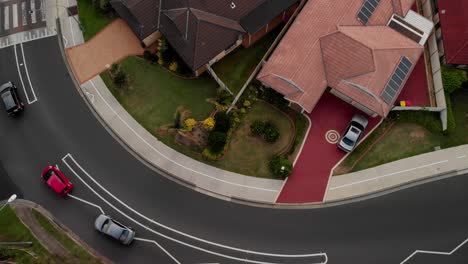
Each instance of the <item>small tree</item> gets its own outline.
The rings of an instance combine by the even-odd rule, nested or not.
[[[177,72],[178,70],[178,63],[176,61],[172,61],[174,62],[171,62],[169,66],[169,70],[171,70],[173,72]]]
[[[224,111],[222,112],[220,112],[216,113],[215,117],[215,126],[214,130],[216,131],[223,132],[227,132],[231,127],[232,123],[231,116],[227,113]]]
[[[259,120],[255,120],[250,126],[251,132],[254,136],[259,136],[263,134],[265,130],[265,122],[263,122]]]
[[[450,94],[451,93],[462,86],[463,83],[468,81],[468,79],[467,72],[463,70],[454,68],[449,68],[445,67],[443,68],[442,69],[442,76],[444,88],[446,92]]]
[[[221,132],[214,131],[210,133],[208,137],[208,144],[211,152],[216,154],[221,152],[226,144],[227,140],[227,134],[222,132]]]
[[[127,77],[125,73],[120,69],[114,74],[113,79],[114,83],[119,87],[121,88],[124,87],[127,82]]]

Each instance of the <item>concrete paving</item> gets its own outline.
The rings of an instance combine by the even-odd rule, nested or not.
[[[166,172],[197,190],[226,199],[233,199],[262,204],[275,204],[285,181],[264,179],[242,175],[223,170],[201,163],[175,151],[160,142],[130,116],[112,95],[100,77],[97,76],[81,85],[82,90],[92,107],[105,124],[109,128],[129,147],[141,158],[153,166]],[[468,169],[468,145],[457,148],[438,151],[387,164],[360,172],[333,177],[328,182],[323,202],[329,202],[348,199],[387,190],[408,183],[452,172],[459,174]],[[62,22],[61,26],[65,47],[71,46],[69,39],[83,39],[81,31],[77,30],[71,31],[72,27],[66,25]],[[68,17],[61,17],[61,21],[67,21]]]

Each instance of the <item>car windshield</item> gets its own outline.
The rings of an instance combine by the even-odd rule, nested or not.
[[[127,230],[123,230],[122,235],[121,233],[120,239],[121,241],[125,241],[129,233],[129,231]]]
[[[364,127],[360,124],[356,122],[352,122],[352,126],[359,128],[360,130],[364,130]]]
[[[54,174],[53,170],[48,170],[44,175],[44,180],[47,180],[45,181],[49,180],[49,179],[53,174],[54,176]]]
[[[346,138],[343,138],[343,142],[349,146],[353,146],[354,144],[354,142],[348,138],[344,137]]]
[[[101,230],[105,230],[110,226],[109,221],[111,220],[107,219],[103,222]]]
[[[7,92],[2,93],[1,97],[2,97],[3,102],[7,110],[9,110],[16,107],[16,104],[10,91],[5,91]]]

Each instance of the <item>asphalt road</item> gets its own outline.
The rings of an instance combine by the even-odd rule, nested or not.
[[[64,64],[56,37],[24,43],[24,53],[31,82],[38,100],[27,106],[23,114],[15,118],[0,113],[0,157],[6,172],[1,175],[0,195],[15,190],[24,198],[41,204],[95,249],[113,261],[120,263],[176,263],[154,243],[137,241],[127,248],[112,241],[94,231],[92,222],[99,213],[99,209],[69,197],[62,199],[40,182],[39,174],[46,165],[56,164],[75,185],[73,195],[102,207],[104,211],[124,223],[134,227],[138,237],[155,241],[181,263],[311,263],[324,261],[322,256],[294,257],[259,254],[252,251],[276,254],[310,254],[322,252],[327,253],[328,263],[400,263],[416,250],[450,251],[468,238],[468,174],[414,187],[380,197],[345,205],[319,209],[301,210],[287,210],[256,208],[219,200],[193,191],[167,179],[143,164],[124,148],[98,121],[74,86]],[[17,68],[14,47],[0,49],[0,81],[13,81],[18,85],[21,97],[25,98]],[[468,243],[450,256],[418,254],[405,263],[468,263]],[[209,244],[177,233],[182,232],[213,242]],[[240,251],[225,247],[234,247],[250,251]],[[13,182],[7,186],[2,183],[9,179]],[[175,229],[162,228],[159,223]],[[21,69],[23,79],[28,78]]]

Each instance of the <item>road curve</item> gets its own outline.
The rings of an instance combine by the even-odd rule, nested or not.
[[[190,190],[162,176],[139,161],[106,130],[92,112],[76,89],[65,66],[56,36],[23,44],[24,58],[37,101],[27,106],[25,112],[16,119],[0,113],[0,158],[8,175],[1,177],[17,186],[23,197],[41,204],[94,248],[113,261],[120,263],[316,263],[327,261],[331,263],[401,263],[416,250],[450,251],[468,238],[467,210],[468,198],[468,177],[459,176],[414,187],[376,198],[350,204],[320,209],[294,210],[256,208],[224,201]],[[140,239],[127,249],[93,231],[93,221],[100,209],[70,197],[63,199],[54,194],[40,182],[39,173],[48,164],[57,164],[75,185],[74,196],[96,205],[122,222],[134,227]],[[16,61],[14,47],[0,49],[0,81],[14,81],[18,86],[21,97],[25,98],[20,77],[28,78]],[[449,256],[418,254],[404,263],[441,263],[439,257],[444,257],[443,263],[467,263],[468,251],[462,247]],[[32,88],[25,83],[27,93]]]

